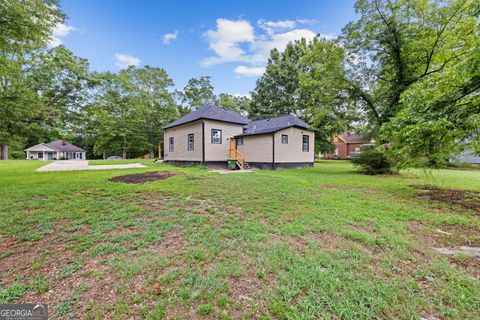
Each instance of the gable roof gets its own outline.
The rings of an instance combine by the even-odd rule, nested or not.
[[[50,147],[43,143],[32,146],[26,149],[23,150],[27,151],[42,152],[44,151],[51,152],[57,151],[57,150]]]
[[[289,115],[260,120],[250,121],[244,128],[244,133],[238,136],[258,135],[259,134],[273,133],[290,127],[297,127],[301,128],[308,129],[308,124],[301,120],[296,116],[290,113]]]
[[[45,145],[51,148],[55,149],[59,151],[66,152],[84,152],[86,151],[82,149],[72,144],[71,144],[64,140],[56,140],[49,143],[46,143]]]
[[[188,114],[170,123],[163,127],[163,129],[167,129],[201,119],[208,119],[241,124],[246,124],[251,120],[234,111],[222,108],[207,104]]]
[[[358,134],[352,133],[344,133],[337,136],[346,143],[360,143],[369,142],[369,140]]]
[[[56,140],[49,143],[43,143],[33,146],[29,148],[25,149],[25,151],[51,151],[72,152],[86,152],[86,151],[74,145],[69,143],[64,140]],[[49,149],[47,149],[43,147],[47,147]]]

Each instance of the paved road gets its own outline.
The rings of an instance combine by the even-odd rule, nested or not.
[[[88,165],[88,161],[82,160],[84,161],[68,160],[58,160],[44,166],[35,171],[41,172],[56,171],[62,171],[85,170],[101,170],[116,169],[139,168],[144,168],[145,166],[139,163],[126,164],[108,165]]]

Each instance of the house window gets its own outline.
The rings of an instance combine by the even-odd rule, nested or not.
[[[194,134],[192,133],[193,134],[188,134],[188,151],[193,151],[194,149]]]
[[[355,147],[355,152],[360,152],[360,147]]]
[[[288,144],[288,135],[284,135],[282,134],[281,138],[281,142],[284,144]]]
[[[212,129],[211,132],[211,143],[214,144],[221,144],[222,142],[222,131],[218,129]]]
[[[302,151],[305,152],[309,152],[309,136],[307,135],[303,135],[302,146]]]
[[[169,140],[169,152],[174,152],[174,137],[170,137]]]
[[[236,142],[237,140],[237,145],[243,145],[244,144],[243,139],[243,137],[239,137],[241,138],[237,138],[237,139]]]

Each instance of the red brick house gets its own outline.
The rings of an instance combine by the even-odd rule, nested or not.
[[[361,152],[361,146],[365,144],[369,144],[370,142],[369,140],[360,135],[352,133],[344,133],[334,137],[331,142],[336,148],[334,153],[326,154],[324,158],[331,159],[347,159],[348,155],[352,152]]]

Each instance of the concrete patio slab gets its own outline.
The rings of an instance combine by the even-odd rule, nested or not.
[[[117,169],[140,168],[144,168],[145,166],[139,163],[111,165],[91,165],[93,166],[88,165],[88,161],[82,160],[84,161],[68,160],[58,160],[60,161],[55,161],[40,168],[35,171],[39,172],[62,171],[92,170],[106,170]]]

